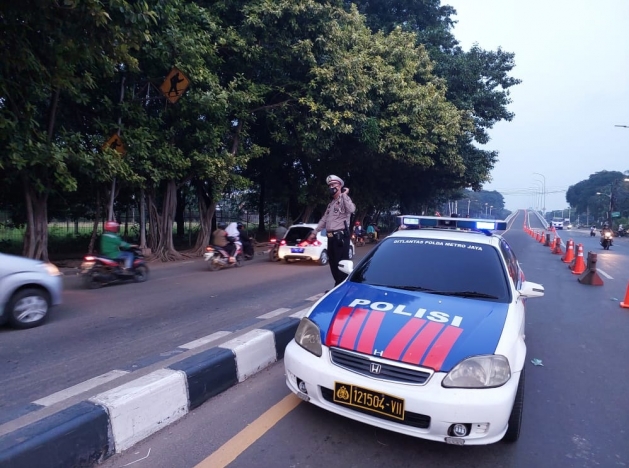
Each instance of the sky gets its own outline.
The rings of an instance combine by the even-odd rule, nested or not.
[[[484,186],[484,190],[495,190],[503,194],[506,208],[512,211],[521,208],[535,207],[546,181],[546,211],[568,209],[565,192],[569,187],[602,170],[623,172],[629,169],[629,129],[614,125],[629,125],[629,0],[442,0],[442,4],[452,5],[457,11],[453,33],[465,51],[475,43],[485,50],[501,49],[515,53],[515,66],[510,75],[523,81],[510,89],[512,103],[507,108],[516,115],[511,122],[499,122],[489,132],[491,141],[482,148],[499,151],[499,160],[491,173],[492,181]]]

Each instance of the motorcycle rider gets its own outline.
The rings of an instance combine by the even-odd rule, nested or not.
[[[101,235],[100,242],[100,254],[105,257],[114,260],[123,260],[123,271],[127,272],[131,270],[134,256],[132,252],[119,249],[129,249],[133,245],[123,241],[119,233],[120,224],[114,221],[106,221],[104,227],[105,232]]]
[[[378,241],[378,231],[375,225],[375,223],[370,223],[367,229],[367,234],[372,236],[374,240]]]
[[[354,232],[353,232],[355,236],[357,241],[362,241],[365,236],[365,232],[360,222],[356,221],[355,223]]]
[[[596,232],[596,227],[597,226],[593,225],[592,224],[590,232],[590,236],[594,237]]]
[[[285,235],[287,231],[286,225],[286,221],[280,221],[278,226],[275,230],[275,237],[278,241],[284,238]]]
[[[220,249],[224,250],[228,254],[230,263],[234,263],[236,261],[234,256],[235,250],[236,245],[228,240],[228,236],[226,230],[227,226],[225,222],[220,222],[217,224],[217,228],[212,234],[212,244]]]
[[[605,236],[608,232],[610,235],[610,243],[613,236],[613,232],[611,228],[609,227],[608,223],[604,223],[603,227],[601,231],[601,243],[605,237]]]
[[[243,247],[243,252],[246,258],[252,258],[254,254],[254,249],[253,244],[244,227],[242,222],[237,223],[237,228],[239,232],[239,237]]]

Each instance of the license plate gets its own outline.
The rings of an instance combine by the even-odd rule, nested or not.
[[[404,399],[399,398],[353,385],[337,382],[335,382],[333,401],[342,404],[363,409],[395,418],[400,420],[404,420]]]
[[[291,248],[291,253],[302,253],[304,252],[304,248]]]

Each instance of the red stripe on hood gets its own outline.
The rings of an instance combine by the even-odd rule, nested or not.
[[[401,359],[402,361],[411,364],[418,365],[421,359],[429,346],[444,327],[443,323],[431,322],[425,326],[413,341],[408,348]]]
[[[361,334],[356,350],[358,352],[372,355],[374,348],[374,344],[382,322],[386,314],[380,311],[372,311],[369,315],[369,317]]]
[[[347,307],[341,307],[338,312],[334,318],[331,326],[326,337],[326,345],[329,347],[334,346],[338,346],[339,339],[346,324],[350,317],[353,308]]]
[[[359,331],[369,312],[367,309],[360,309],[356,308],[352,314],[344,330],[340,339],[339,347],[351,350],[354,350]]]
[[[463,331],[461,328],[450,326],[448,326],[439,337],[435,343],[431,348],[428,354],[421,364],[424,366],[429,367],[439,371],[442,365],[453,346]]]
[[[384,351],[382,357],[395,360],[399,360],[400,357],[403,351],[415,334],[426,324],[427,320],[415,318],[411,318],[399,331],[393,338]]]

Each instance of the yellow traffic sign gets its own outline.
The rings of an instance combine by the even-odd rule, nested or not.
[[[181,97],[189,85],[189,80],[180,70],[175,67],[174,66],[160,87],[160,89],[166,98],[173,104]]]
[[[107,141],[103,146],[103,149],[108,148],[112,149],[116,151],[121,155],[124,155],[126,152],[126,150],[122,141],[122,140],[118,134],[113,134]]]

